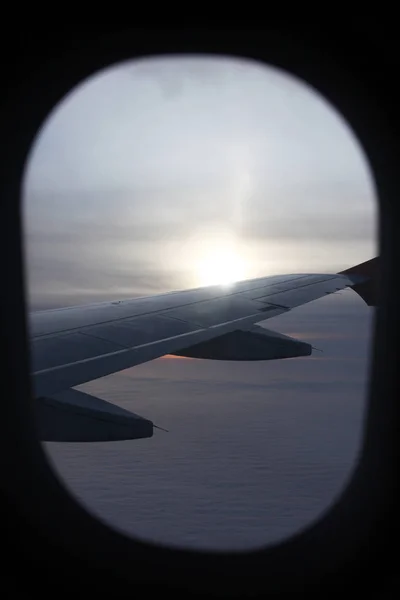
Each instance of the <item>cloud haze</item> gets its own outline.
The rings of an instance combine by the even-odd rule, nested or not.
[[[110,444],[46,444],[51,460],[71,491],[90,511],[113,527],[148,540],[194,548],[221,549],[246,549],[280,540],[308,525],[325,511],[341,492],[356,464],[362,437],[372,313],[351,291],[345,294],[312,303],[268,322],[268,327],[288,333],[295,327],[299,339],[309,340],[308,331],[317,331],[322,339],[315,343],[325,351],[310,358],[240,364],[212,361],[161,359],[85,385],[83,389],[152,419],[170,433],[157,431],[153,438],[135,443],[121,442]]]
[[[367,259],[376,253],[374,189],[366,161],[347,123],[314,90],[283,72],[248,61],[224,58],[150,59],[118,65],[92,77],[76,89],[56,108],[45,123],[32,150],[25,178],[25,219],[27,270],[32,308],[40,308],[138,295],[199,285],[195,257],[207,247],[208,237],[233,236],[239,254],[246,258],[248,278],[282,272],[333,271]]]

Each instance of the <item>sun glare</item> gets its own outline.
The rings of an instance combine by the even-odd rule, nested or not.
[[[197,276],[200,286],[217,285],[228,285],[246,278],[246,266],[245,261],[236,248],[229,244],[225,245],[221,243],[208,246],[206,250],[200,255],[197,264]]]

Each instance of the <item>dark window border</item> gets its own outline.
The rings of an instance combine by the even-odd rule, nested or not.
[[[70,33],[43,34],[32,25],[31,35],[17,35],[4,59],[9,86],[2,99],[1,131],[3,147],[0,184],[3,213],[0,220],[3,269],[0,317],[4,356],[2,369],[3,404],[1,444],[2,470],[1,484],[7,500],[7,521],[12,533],[15,560],[26,552],[43,579],[55,561],[64,577],[58,584],[61,591],[81,577],[95,585],[126,581],[132,589],[167,585],[193,592],[214,593],[313,591],[316,585],[328,586],[327,591],[340,590],[345,578],[372,586],[392,563],[391,545],[395,543],[395,508],[399,500],[395,482],[395,455],[397,420],[396,390],[397,376],[398,302],[395,293],[396,259],[396,205],[398,201],[396,140],[398,132],[395,105],[399,106],[395,83],[395,66],[371,38],[367,39],[354,26],[333,28],[332,35],[320,24],[310,28],[277,30],[228,30],[216,29],[134,30],[105,35],[71,28]],[[379,203],[379,231],[381,263],[381,307],[377,309],[370,391],[362,457],[349,485],[328,513],[303,533],[258,552],[228,554],[181,551],[138,543],[103,524],[77,504],[52,471],[35,436],[32,421],[21,246],[21,179],[27,154],[39,128],[51,110],[72,87],[100,69],[125,59],[149,55],[198,52],[248,57],[283,68],[314,86],[344,114],[367,154],[375,180]],[[22,59],[9,61],[19,45]]]

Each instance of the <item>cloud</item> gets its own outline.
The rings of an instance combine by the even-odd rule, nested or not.
[[[227,58],[177,57],[124,63],[96,75],[68,95],[44,125],[31,152],[24,183],[24,214],[26,259],[30,296],[35,306],[53,302],[77,303],[196,286],[190,243],[193,237],[206,246],[208,232],[226,231],[238,238],[239,250],[251,265],[249,277],[288,272],[327,272],[360,262],[375,254],[375,225],[376,211],[373,181],[360,147],[342,117],[306,85],[280,71],[250,61]]]

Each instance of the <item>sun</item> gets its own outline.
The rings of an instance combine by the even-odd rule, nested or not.
[[[246,278],[246,266],[245,261],[238,250],[233,243],[216,242],[209,244],[199,254],[196,267],[197,278],[200,286],[219,285],[228,285]]]

